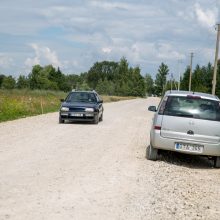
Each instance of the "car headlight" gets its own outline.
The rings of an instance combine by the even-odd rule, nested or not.
[[[69,108],[67,107],[61,107],[61,111],[69,111]]]
[[[88,112],[94,112],[94,109],[92,108],[85,108],[85,111]]]

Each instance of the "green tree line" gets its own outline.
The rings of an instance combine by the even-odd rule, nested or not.
[[[147,95],[154,95],[159,96],[163,95],[166,90],[174,89],[178,89],[178,82],[173,78],[169,72],[169,67],[163,63],[159,66],[155,79],[153,79],[152,75],[147,73],[144,77],[141,74],[141,69],[138,67],[131,67],[124,56],[119,62],[107,61],[97,62],[86,72],[79,74],[63,74],[59,68],[55,68],[51,65],[43,66],[37,65],[33,66],[32,70],[28,76],[20,75],[17,80],[11,76],[6,76],[0,73],[0,89],[12,89],[16,88],[19,89],[57,90],[67,92],[73,89],[82,90],[95,90],[99,93],[105,95],[132,96],[138,96],[143,97]],[[196,66],[192,74],[192,81],[191,90],[193,91],[211,93],[212,87],[213,67],[211,63],[208,63],[207,66]],[[180,83],[180,90],[188,90],[190,69],[187,67],[182,75]],[[216,95],[220,97],[220,62],[218,62]]]
[[[144,77],[141,75],[141,71],[139,67],[130,67],[128,62],[124,57],[118,62],[109,62],[111,61],[96,62],[87,72],[79,74],[71,74],[69,75],[63,74],[59,68],[57,69],[50,65],[43,67],[39,65],[34,65],[31,72],[28,76],[20,75],[16,81],[12,76],[0,75],[0,88],[5,89],[11,89],[15,88],[22,89],[26,89],[26,88],[34,90],[34,89],[51,90],[59,90],[67,92],[73,89],[86,90],[95,90],[101,94],[106,95],[133,96],[139,96],[143,97],[146,93],[146,86]]]
[[[154,81],[150,74],[146,74],[145,77],[146,89],[146,93],[149,95],[154,95],[159,96],[163,95],[166,90],[177,90],[179,86],[179,89],[182,90],[188,91],[189,89],[189,83],[190,69],[189,65],[185,70],[184,73],[181,74],[182,76],[180,80],[180,84],[178,85],[178,82],[171,75],[169,80],[168,77],[169,73],[169,69],[166,64],[162,63],[159,67],[158,71],[156,75],[156,79]],[[207,66],[203,66],[197,65],[193,71],[192,73],[191,84],[191,91],[202,92],[211,94],[212,90],[212,83],[214,68],[211,63],[208,63]],[[216,96],[220,97],[220,61],[219,59],[217,71]]]

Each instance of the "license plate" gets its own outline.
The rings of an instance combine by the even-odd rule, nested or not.
[[[85,114],[85,116],[90,117],[94,116],[92,115],[94,114],[87,114],[89,113]]]
[[[204,148],[204,146],[202,145],[193,144],[183,143],[175,143],[175,149],[179,151],[193,152],[198,153],[202,153]]]
[[[68,113],[65,113],[61,112],[61,115],[64,116],[68,116]]]
[[[83,117],[83,114],[79,113],[72,113],[71,116],[78,117]]]

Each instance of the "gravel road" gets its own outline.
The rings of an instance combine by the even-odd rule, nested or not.
[[[160,100],[154,97],[147,99],[138,99],[105,104],[104,121],[96,125],[85,123],[58,124],[58,113],[52,113],[44,115],[26,118],[0,124],[0,219],[33,220],[64,220],[68,219],[85,220],[111,220],[186,219],[220,219],[220,169],[214,169],[212,162],[204,158],[164,152],[156,162],[146,160],[145,155],[146,147],[149,142],[149,131],[153,114],[147,111],[147,107],[151,104],[157,104]]]

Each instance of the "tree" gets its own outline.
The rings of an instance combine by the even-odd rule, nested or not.
[[[145,83],[144,78],[140,73],[140,68],[138,67],[134,67],[136,68],[130,68],[131,74],[132,72],[131,77],[128,78],[129,84],[129,88],[130,92],[127,94],[133,96],[138,96],[142,97],[146,96],[146,87]]]
[[[110,82],[106,80],[108,79],[102,80],[100,79],[98,82],[97,87],[96,85],[96,90],[99,94],[106,95],[108,94],[108,91],[109,87],[108,89],[109,83]]]
[[[219,98],[220,96],[220,60],[218,60],[217,71],[217,77],[216,90],[216,94]]]
[[[51,65],[43,66],[37,65],[33,66],[31,73],[27,77],[20,75],[17,81],[17,88],[21,89],[29,87],[30,89],[61,90],[67,92],[73,89],[88,90],[96,89],[100,93],[110,95],[133,96],[146,96],[146,86],[144,77],[140,73],[141,71],[139,67],[134,67],[136,68],[129,67],[129,64],[125,57],[122,57],[120,61],[118,62],[107,61],[97,62],[91,67],[89,71],[80,74],[76,74],[64,75],[61,71],[59,67],[56,69]]]
[[[66,83],[64,74],[62,73],[59,67],[58,68],[56,71],[53,67],[52,67],[48,74],[48,79],[53,82],[57,85],[57,89],[64,91],[68,91],[66,87],[67,85],[67,83]]]
[[[65,78],[65,82],[67,87],[69,91],[73,89],[78,89],[79,82],[80,78],[80,76],[75,74],[69,74],[71,75],[66,75]]]
[[[158,72],[156,76],[155,85],[155,93],[159,96],[163,95],[165,91],[166,82],[166,78],[169,72],[169,69],[167,65],[163,63],[161,63],[161,65],[159,67]]]
[[[99,81],[100,80],[104,81],[106,79],[110,81],[114,80],[115,78],[116,70],[118,66],[118,63],[114,62],[104,61],[102,62],[97,62],[92,66],[88,72],[87,77],[87,82],[89,86],[93,89],[96,89],[96,87]]]
[[[204,66],[203,65],[202,70],[204,74],[204,85],[206,86],[208,94],[209,93],[213,92],[212,91],[212,83],[214,68],[211,64],[210,61],[206,67]]]
[[[18,89],[20,89],[29,88],[29,82],[28,78],[22,75],[20,75],[17,81],[16,85]]]
[[[182,90],[188,91],[189,89],[189,81],[190,71],[190,67],[188,66],[183,74],[183,78],[181,79],[180,88]]]
[[[35,65],[32,70],[31,74],[29,74],[30,86],[31,89],[38,89],[53,90],[57,90],[59,89],[56,81],[57,80],[55,74],[56,76],[56,71],[54,67],[52,65],[48,65],[44,67],[42,67],[39,65]]]
[[[125,57],[122,57],[119,63],[112,62],[106,61],[100,62],[96,62],[93,66],[89,71],[86,78],[89,86],[93,89],[96,89],[99,93],[104,94],[108,94],[124,96],[145,96],[146,90],[145,82],[143,77],[140,73],[140,67],[134,67],[136,68],[129,67],[129,64]]]
[[[115,95],[123,96],[130,95],[131,93],[130,87],[131,89],[130,81],[132,77],[132,69],[129,70],[129,66],[128,62],[125,57],[122,57],[119,63],[115,73],[115,77],[114,77],[113,81],[115,84]]]
[[[40,89],[53,90],[58,90],[59,88],[58,89],[56,70],[52,65],[48,65],[44,67],[43,68],[39,73],[38,83],[40,84]]]
[[[146,74],[145,77],[146,91],[146,92],[150,97],[153,93],[154,95],[154,82],[150,74]]]
[[[79,90],[90,90],[90,87],[88,85],[86,81],[83,81],[78,87]]]
[[[0,77],[0,89],[2,86],[3,80],[5,76],[6,75],[1,74]]]
[[[197,65],[192,75],[192,91],[203,92],[207,93],[208,92],[208,88],[206,86],[205,77],[205,73],[204,68],[200,68],[200,67],[201,66]]]
[[[30,82],[30,88],[33,89],[40,89],[40,86],[38,80],[40,72],[40,71],[44,68],[39,65],[35,65],[34,67],[33,65],[32,71],[29,75],[28,77]]]
[[[16,82],[14,78],[10,75],[11,76],[5,76],[2,83],[2,88],[5,89],[14,89],[16,84]]]

